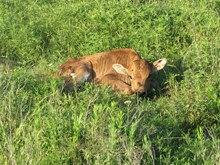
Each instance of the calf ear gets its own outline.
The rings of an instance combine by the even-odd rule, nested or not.
[[[112,66],[115,71],[120,74],[129,75],[128,72],[128,71],[123,65],[119,64],[113,64]]]
[[[153,63],[153,71],[158,71],[162,69],[163,69],[167,62],[167,59],[166,58],[162,58],[154,62]]]

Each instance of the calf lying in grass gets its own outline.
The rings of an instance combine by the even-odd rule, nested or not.
[[[133,49],[117,49],[109,51],[81,57],[72,59],[68,61],[61,65],[58,69],[58,73],[56,73],[57,76],[65,80],[65,88],[68,90],[73,90],[73,82],[79,85],[85,82],[91,82],[101,84],[108,84],[114,89],[118,91],[122,94],[132,94],[137,93],[141,94],[143,93],[147,94],[147,90],[150,85],[150,76],[154,71],[158,71],[164,68],[167,61],[165,58],[160,59],[152,63],[150,63],[139,56],[137,52]]]

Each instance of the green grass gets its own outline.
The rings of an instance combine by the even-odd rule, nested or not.
[[[94,1],[38,0],[5,0],[0,2],[0,164],[209,164],[220,164],[220,158],[220,59],[220,0],[190,0],[184,1],[176,0],[164,1],[160,0],[150,1],[138,0],[104,1],[98,0]],[[135,96],[120,96],[108,87],[102,87],[92,84],[85,84],[84,90],[68,95],[62,94],[63,82],[48,76],[61,64],[71,58],[113,49],[126,47],[135,48],[146,60],[153,61],[164,56],[168,59],[168,63],[164,70],[153,75],[161,83],[161,91],[150,90],[150,98],[139,98]],[[124,104],[129,99],[130,103]]]

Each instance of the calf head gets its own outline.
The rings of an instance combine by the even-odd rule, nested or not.
[[[133,90],[134,94],[135,92],[140,93],[147,93],[147,89],[149,88],[150,84],[150,76],[154,71],[158,71],[162,69],[165,65],[167,61],[165,58],[163,58],[151,63],[148,62],[148,61],[141,59],[133,61],[132,65],[128,66],[127,68],[120,64],[113,64],[113,66],[114,70],[120,74],[126,75],[128,76],[130,80],[131,88]]]

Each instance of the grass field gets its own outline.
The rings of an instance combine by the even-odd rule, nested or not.
[[[0,5],[0,164],[110,164],[198,164],[215,165],[220,164],[220,0],[214,0],[123,0],[73,0],[1,0]],[[168,59],[168,63],[164,70],[152,76],[157,77],[162,89],[158,91],[150,89],[149,98],[140,98],[136,96],[120,96],[108,87],[102,87],[92,84],[85,84],[84,90],[68,95],[62,94],[63,82],[49,76],[60,64],[73,57],[78,57],[117,48],[128,48],[135,48],[144,59],[151,61],[164,57]]]

